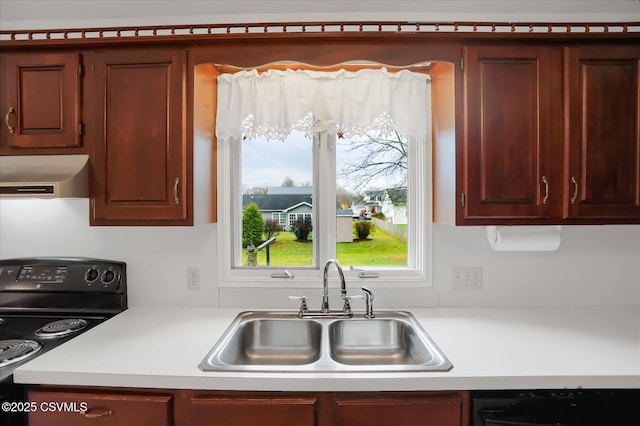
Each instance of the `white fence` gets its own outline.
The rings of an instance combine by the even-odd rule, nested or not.
[[[376,228],[405,240],[407,240],[407,226],[400,226],[392,224],[386,221],[375,218],[371,219]]]

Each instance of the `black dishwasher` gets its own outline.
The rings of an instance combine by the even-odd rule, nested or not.
[[[471,393],[472,405],[472,426],[636,426],[640,425],[640,390],[545,390],[523,391],[480,391]]]

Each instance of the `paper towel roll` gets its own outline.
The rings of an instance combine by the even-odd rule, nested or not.
[[[561,226],[488,226],[486,230],[489,243],[492,249],[498,251],[554,251],[559,248],[561,241]]]

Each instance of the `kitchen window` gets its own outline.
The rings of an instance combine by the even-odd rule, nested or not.
[[[222,189],[219,202],[220,246],[223,285],[293,285],[318,282],[327,259],[337,258],[350,278],[360,278],[371,286],[402,283],[424,285],[429,275],[431,228],[431,173],[430,80],[428,75],[404,70],[391,72],[384,68],[354,71],[269,70],[262,72],[251,70],[219,75],[216,127],[219,151],[218,176]],[[250,235],[246,230],[257,222],[266,232]],[[292,281],[282,282],[285,270],[295,277]]]

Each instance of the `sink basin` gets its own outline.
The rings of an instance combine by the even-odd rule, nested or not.
[[[418,371],[447,371],[453,366],[412,315],[407,312],[392,312],[378,311],[375,319],[365,319],[357,312],[352,319],[324,318],[300,319],[295,312],[256,312],[240,312],[198,367],[204,371],[238,371],[339,372]]]
[[[315,321],[287,319],[252,319],[241,323],[237,330],[221,351],[219,356],[221,361],[230,365],[278,365],[282,364],[295,365],[308,364],[320,359],[321,337],[321,325]]]
[[[420,339],[413,327],[404,321],[396,319],[372,319],[370,320],[362,320],[336,321],[329,326],[330,353],[332,358],[339,363],[350,365],[381,365],[388,364],[392,365],[405,364],[410,365],[425,364],[431,361],[433,357],[431,353]]]

